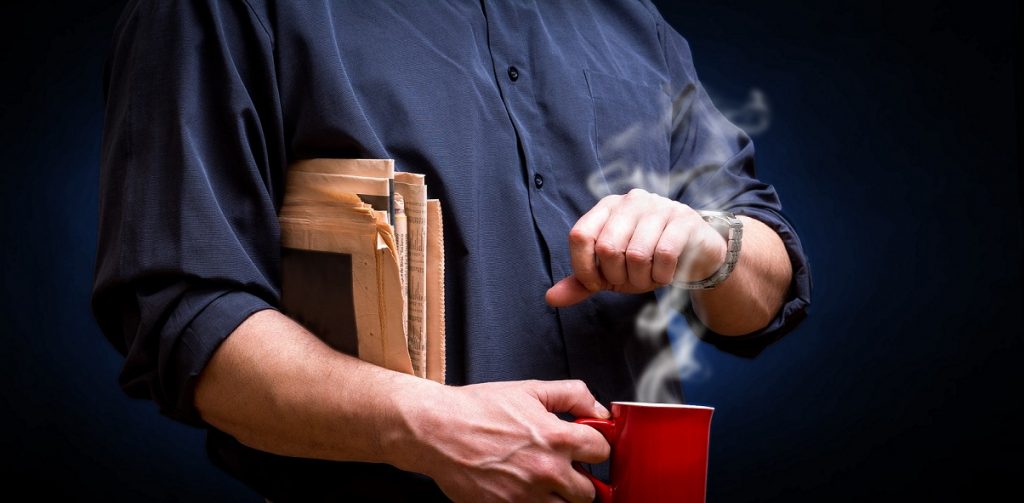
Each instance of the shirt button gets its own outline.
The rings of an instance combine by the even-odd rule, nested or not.
[[[519,74],[518,69],[514,66],[510,66],[508,69],[508,75],[511,80],[513,82],[518,80]]]
[[[534,179],[535,188],[540,189],[542,188],[544,184],[544,180],[543,176],[539,174],[535,174]]]

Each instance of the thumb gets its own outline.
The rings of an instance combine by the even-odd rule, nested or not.
[[[584,286],[573,274],[564,278],[547,290],[545,297],[546,302],[551,306],[557,308],[570,306],[578,303],[586,299],[593,293]]]
[[[576,417],[589,417],[606,418],[610,416],[606,408],[597,401],[583,381],[577,380],[561,380],[557,381],[535,381],[532,392],[548,411],[554,413],[568,412]]]

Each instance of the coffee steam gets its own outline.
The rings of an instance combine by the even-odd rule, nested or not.
[[[686,126],[673,121],[685,121],[688,114],[673,113],[686,107],[703,105],[696,95],[697,91],[681,93],[657,124],[635,124],[603,142],[600,151],[602,162],[601,170],[588,178],[588,188],[597,199],[612,194],[624,194],[635,187],[674,199],[702,175],[712,172],[729,160],[735,151],[727,142],[738,126],[749,136],[761,135],[770,127],[771,111],[766,97],[760,89],[752,88],[742,106],[730,106],[726,101],[719,114],[709,113],[702,116],[716,118],[702,126],[709,129],[704,142],[693,147],[693,166],[681,166],[672,173],[656,170],[629,161],[623,153],[632,146],[665,134],[665,127]],[[665,403],[678,402],[678,395],[672,387],[683,381],[708,378],[711,374],[710,369],[695,358],[696,345],[706,329],[699,321],[688,319],[685,314],[690,301],[689,291],[668,287],[655,293],[657,300],[645,306],[636,318],[636,332],[642,343],[655,346],[664,345],[639,377],[635,398],[640,401]],[[712,180],[704,182],[703,190],[694,196],[693,208],[716,210],[710,194],[715,192]],[[685,275],[692,261],[683,257],[676,274]]]

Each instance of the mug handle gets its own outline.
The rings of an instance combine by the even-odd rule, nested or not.
[[[604,436],[613,449],[617,438],[615,431],[615,425],[614,420],[593,418],[579,418],[573,422],[592,427]],[[601,503],[613,503],[613,492],[612,487],[600,480],[584,469],[578,461],[572,463],[574,469],[589,479],[593,484],[596,490],[597,500]]]

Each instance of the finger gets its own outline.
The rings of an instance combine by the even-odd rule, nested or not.
[[[619,286],[627,283],[627,274],[625,264],[625,252],[636,227],[640,212],[646,209],[645,197],[637,192],[630,191],[612,211],[595,243],[595,250],[599,263],[600,272],[610,286]]]
[[[553,492],[549,493],[545,499],[539,500],[548,503],[565,503],[572,500],[568,500],[557,493]]]
[[[584,300],[594,293],[583,285],[574,274],[561,280],[550,288],[546,293],[545,300],[550,306],[558,308],[574,305]]]
[[[592,482],[586,477],[567,464],[565,470],[561,475],[559,483],[556,491],[557,495],[567,501],[575,503],[588,503],[593,501],[596,495],[596,490]]]
[[[578,380],[561,380],[557,381],[534,381],[532,388],[534,395],[545,407],[549,412],[556,413],[567,412],[577,417],[594,417],[605,418],[609,417],[608,411],[597,401],[583,382]]]
[[[628,282],[633,288],[639,291],[645,291],[653,289],[656,285],[652,273],[655,250],[671,214],[671,205],[660,205],[658,210],[641,216],[636,224],[636,228],[630,240],[625,253]]]
[[[603,279],[598,270],[595,257],[595,247],[596,241],[610,213],[610,208],[619,196],[609,196],[601,200],[598,204],[579,219],[569,234],[570,256],[574,274],[581,284],[594,293],[602,288]]]
[[[605,437],[595,429],[586,425],[566,422],[566,426],[571,452],[572,459],[579,462],[594,464],[603,462],[610,456],[610,445]]]
[[[677,270],[680,266],[680,260],[696,222],[685,211],[675,210],[672,218],[668,221],[655,249],[652,270],[652,278],[659,283],[671,283],[675,278]]]

